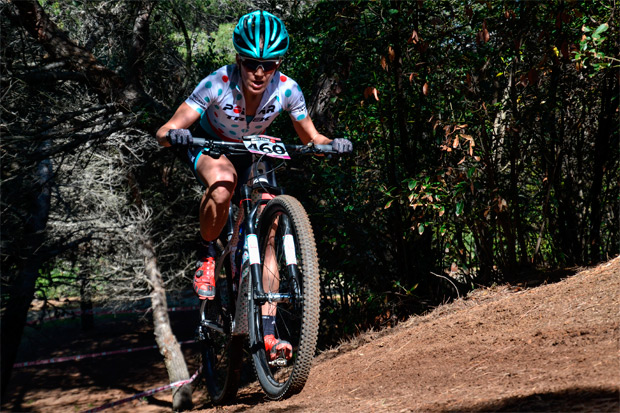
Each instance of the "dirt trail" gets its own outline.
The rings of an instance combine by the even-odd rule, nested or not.
[[[236,404],[213,409],[205,401],[205,391],[200,387],[195,393],[196,412],[216,412],[320,412],[499,411],[620,411],[619,393],[620,383],[620,257],[600,266],[583,271],[560,282],[529,289],[501,287],[477,291],[451,304],[442,306],[425,316],[415,317],[393,329],[367,334],[355,341],[321,354],[316,360],[309,380],[303,392],[285,401],[267,402],[255,384],[241,390]],[[114,375],[109,364],[118,361],[109,359],[107,368],[93,361],[88,364],[68,363],[63,367],[19,371],[12,387],[15,395],[3,405],[3,411],[79,411],[165,384],[165,373],[156,353],[149,361],[140,360],[137,354],[127,358],[123,375],[118,381],[105,378]],[[170,412],[170,391],[142,400],[137,400],[110,410],[120,412]]]

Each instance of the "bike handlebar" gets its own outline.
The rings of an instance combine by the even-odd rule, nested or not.
[[[249,152],[243,142],[220,141],[212,139],[208,139],[197,137],[193,137],[193,141],[192,146],[202,147],[208,150],[221,153],[222,154],[240,154]],[[331,144],[316,144],[310,143],[306,145],[284,144],[285,147],[289,153],[302,154],[338,154],[338,152],[334,150]]]

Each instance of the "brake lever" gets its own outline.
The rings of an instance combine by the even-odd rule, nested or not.
[[[309,142],[305,147],[306,148],[301,149],[300,152],[302,154],[309,154],[307,153],[318,154],[323,153],[320,149],[315,146],[313,142]]]
[[[210,147],[203,147],[202,152],[202,153],[211,157],[214,159],[219,159],[222,154],[221,149],[212,147],[208,146]]]

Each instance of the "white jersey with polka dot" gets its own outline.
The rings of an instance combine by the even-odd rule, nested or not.
[[[237,65],[228,65],[222,67],[202,80],[185,102],[201,115],[200,123],[205,130],[213,132],[220,138],[226,140],[239,141],[243,136],[261,134],[282,111],[287,111],[293,121],[299,121],[308,116],[305,100],[301,89],[295,81],[278,71],[275,72],[263,95],[254,117],[248,122],[245,110],[246,106],[241,87],[241,78]]]

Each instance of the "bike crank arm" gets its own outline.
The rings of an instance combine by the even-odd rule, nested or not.
[[[222,334],[225,334],[224,329],[221,325],[210,320],[205,316],[206,312],[206,308],[207,302],[209,300],[202,300],[200,311],[201,317],[200,326],[205,327],[218,332]]]
[[[203,320],[201,323],[201,325],[208,328],[218,332],[222,334],[224,334],[224,330],[222,326],[216,323],[209,320]]]

